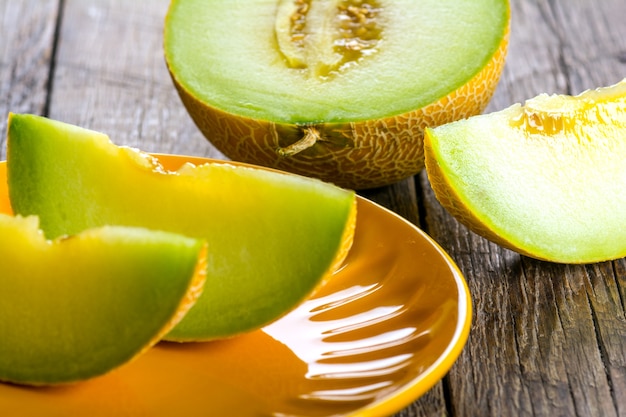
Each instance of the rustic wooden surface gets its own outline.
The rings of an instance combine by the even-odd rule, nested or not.
[[[397,184],[361,193],[384,205],[422,227],[450,253],[467,278],[474,304],[473,324],[467,346],[447,376],[429,392],[395,417],[440,416],[626,416],[626,260],[582,266],[556,265],[519,256],[470,233],[441,208],[432,194],[425,173]],[[5,158],[6,114],[10,111],[40,114],[108,133],[116,143],[135,146],[148,151],[222,157],[201,136],[182,107],[167,74],[162,55],[162,25],[168,0],[0,0],[0,158]],[[494,111],[544,92],[576,94],[586,89],[615,83],[626,76],[626,2],[622,0],[512,0],[512,27],[507,64],[498,89],[487,111]]]

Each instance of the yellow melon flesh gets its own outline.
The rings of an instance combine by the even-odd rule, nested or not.
[[[205,280],[206,248],[202,241],[168,233],[128,227],[107,227],[92,229],[71,237],[47,241],[39,229],[37,218],[0,214],[0,333],[0,381],[32,385],[51,385],[74,382],[104,374],[132,360],[158,341],[180,320],[198,298]]]
[[[527,101],[524,106],[515,105],[500,112],[476,117],[427,130],[425,145],[427,171],[437,198],[453,215],[477,233],[523,254],[540,259],[565,263],[588,263],[626,257],[626,192],[626,79],[614,86],[587,91],[577,96],[541,95]]]
[[[416,1],[412,0],[340,0],[326,1],[310,0],[252,1],[239,8],[226,1],[172,0],[165,24],[165,57],[171,76],[184,104],[200,130],[219,150],[232,159],[276,168],[323,179],[347,188],[362,189],[393,183],[423,169],[423,131],[426,126],[434,126],[480,113],[489,102],[503,67],[508,46],[509,6],[506,0],[483,0],[468,2],[449,0]]]

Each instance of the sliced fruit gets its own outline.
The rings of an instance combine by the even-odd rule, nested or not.
[[[360,189],[389,184],[414,174],[423,168],[423,129],[479,113],[486,107],[498,82],[507,51],[509,27],[509,5],[507,0],[477,0],[464,2],[455,0],[312,0],[250,1],[243,7],[234,6],[232,2],[197,0],[172,0],[164,27],[164,53],[171,76],[184,104],[200,130],[219,150],[232,159],[277,168],[323,179],[348,188]]]
[[[7,171],[11,204],[16,214],[40,214],[42,228],[50,238],[100,225],[112,224],[147,227],[174,232],[207,240],[209,248],[207,284],[200,299],[176,328],[165,337],[169,340],[205,340],[228,336],[256,328],[276,319],[297,305],[321,283],[325,277],[340,265],[352,242],[356,217],[356,193],[309,178],[257,168],[216,162],[196,166],[189,163],[173,173],[165,170],[155,158],[134,149],[115,146],[104,134],[35,116],[13,114],[9,116]]]
[[[576,96],[542,94],[527,101],[524,106],[517,104],[499,112],[479,116],[427,130],[425,142],[426,168],[435,194],[444,207],[475,232],[497,243],[531,257],[562,263],[588,263],[626,257],[626,163],[626,79],[614,86],[588,91]]]
[[[47,241],[39,229],[37,216],[15,217],[0,213],[0,334],[0,380],[19,384],[46,385],[73,382],[101,375],[131,360],[155,343],[178,322],[199,296],[205,277],[206,248],[202,241],[174,234],[127,227],[106,227],[88,230],[73,237]]]

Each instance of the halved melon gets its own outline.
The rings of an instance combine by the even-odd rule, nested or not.
[[[169,340],[205,340],[229,336],[259,327],[276,319],[297,305],[340,265],[351,244],[356,220],[356,193],[314,179],[257,168],[216,162],[196,166],[189,164],[174,172],[166,171],[155,158],[137,150],[114,145],[106,135],[37,116],[12,114],[9,118],[7,172],[11,204],[15,212],[23,215],[38,214],[41,219],[41,227],[50,238],[65,234],[73,234],[87,228],[110,224],[146,227],[174,232],[207,240],[209,249],[207,281],[201,298],[177,327],[165,337]]]
[[[45,239],[38,227],[38,219],[34,216],[25,217],[0,214],[0,339],[0,380],[19,384],[46,385],[74,382],[103,374],[130,361],[155,343],[178,322],[199,296],[205,277],[206,248],[202,241],[174,234],[127,227],[105,227],[86,231],[75,236],[50,241]]]
[[[486,107],[498,82],[507,51],[509,27],[509,5],[507,0],[331,0],[251,0],[246,2],[209,0],[172,0],[164,27],[164,52],[169,71],[185,106],[201,131],[217,148],[230,158],[320,178],[348,188],[360,189],[388,184],[410,176],[423,168],[423,129],[479,113]]]
[[[496,113],[476,117],[427,130],[425,143],[426,167],[435,194],[444,207],[475,232],[497,243],[531,257],[562,263],[588,263],[626,257],[626,101],[626,79],[614,86],[587,91],[577,96],[543,94],[527,101],[524,106],[518,104]]]

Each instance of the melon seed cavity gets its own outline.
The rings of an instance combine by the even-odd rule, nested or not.
[[[325,77],[340,71],[357,62],[364,57],[375,53],[382,34],[381,8],[377,1],[371,0],[279,0],[275,23],[275,33],[279,50],[290,68],[306,70],[311,77]]]
[[[574,130],[578,126],[588,120],[594,120],[601,123],[606,123],[605,119],[610,118],[602,106],[598,106],[595,99],[591,97],[579,98],[560,95],[553,95],[542,94],[526,101],[519,115],[510,121],[512,126],[522,129],[531,134],[555,135],[561,133]]]

